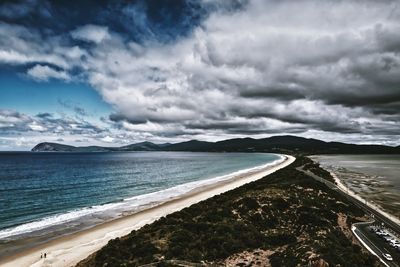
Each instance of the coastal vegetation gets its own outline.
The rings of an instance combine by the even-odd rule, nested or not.
[[[78,264],[77,267],[112,266],[138,266],[148,264],[148,266],[180,266],[179,262],[185,262],[193,265],[264,266],[378,266],[377,259],[364,250],[352,236],[350,229],[352,223],[363,220],[364,214],[358,207],[348,202],[341,195],[296,169],[296,167],[305,166],[314,172],[325,173],[318,165],[311,164],[309,158],[299,157],[293,164],[266,177],[233,190],[206,200],[162,218],[135,231],[124,237],[112,240],[103,248]]]
[[[330,182],[335,183],[335,181],[330,172],[320,167],[320,164],[316,161],[314,161],[307,157],[301,157],[298,159],[298,163],[303,169],[303,170],[312,172],[314,174]]]

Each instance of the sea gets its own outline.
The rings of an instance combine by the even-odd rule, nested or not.
[[[0,258],[3,253],[9,253],[11,247],[22,248],[29,238],[31,244],[43,242],[55,237],[77,231],[154,206],[206,185],[229,179],[242,173],[275,164],[284,159],[280,155],[264,153],[205,153],[183,152],[121,152],[87,153],[49,153],[27,152],[0,152]]]
[[[351,190],[370,202],[378,206],[388,213],[400,219],[400,155],[319,155],[311,157],[320,162],[321,166],[336,174],[341,181]]]

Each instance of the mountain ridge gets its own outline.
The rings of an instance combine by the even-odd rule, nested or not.
[[[117,147],[87,146],[74,146],[49,142],[40,143],[31,149],[32,152],[107,152],[130,151],[181,151],[204,152],[262,152],[283,153],[294,154],[292,153],[315,154],[400,154],[400,146],[394,147],[390,146],[367,144],[353,144],[337,142],[326,142],[321,140],[288,135],[284,135],[258,139],[250,138],[250,137],[230,139],[214,142],[210,142],[194,140],[171,144],[170,143],[160,144],[156,144],[148,141]]]

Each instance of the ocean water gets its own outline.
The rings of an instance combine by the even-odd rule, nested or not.
[[[282,156],[262,153],[202,153],[180,152],[132,152],[110,153],[51,153],[8,152],[0,154],[0,250],[10,242],[21,239],[45,237],[63,234],[90,226],[149,207],[178,196],[195,188],[229,178],[236,174],[261,165],[272,164],[282,160]]]
[[[320,162],[323,167],[335,173],[342,182],[350,189],[365,199],[381,207],[382,209],[400,219],[400,155],[319,155],[312,157]]]

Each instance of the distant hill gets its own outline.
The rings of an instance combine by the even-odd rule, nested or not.
[[[171,151],[212,151],[212,149],[215,144],[216,143],[201,141],[195,140],[191,140],[189,141],[173,144],[172,144],[163,148],[164,150]]]
[[[118,151],[156,151],[163,147],[162,145],[158,145],[150,142],[140,142],[142,143],[138,143],[120,147],[118,148],[112,148]]]
[[[61,144],[55,143],[43,142],[45,143],[40,143],[34,147],[31,151],[36,152],[98,152],[133,151],[157,151],[161,149],[164,145],[159,145],[149,142],[143,142],[129,145],[120,147],[112,147],[90,146],[85,146],[79,147]]]
[[[231,139],[213,143],[196,141],[192,141],[180,143],[165,147],[164,150],[175,151],[199,151],[222,152],[265,152],[288,153],[322,154],[395,154],[400,153],[400,148],[380,145],[363,145],[349,144],[337,142],[327,142],[319,140],[287,135],[288,136],[276,136],[262,139],[244,138]]]
[[[78,147],[56,143],[44,142],[45,143],[40,143],[34,147],[31,151],[36,152],[96,152],[109,151],[107,148],[98,146],[94,146]]]
[[[287,135],[288,136],[276,136],[262,139],[244,138],[230,139],[217,142],[209,142],[193,140],[174,144],[156,144],[149,142],[143,142],[120,147],[106,147],[94,146],[78,147],[54,143],[41,143],[35,146],[31,151],[38,152],[91,152],[124,151],[182,151],[205,152],[264,152],[287,153],[320,154],[400,154],[400,147],[395,147],[379,145],[360,145],[335,142],[327,142],[319,140]]]

